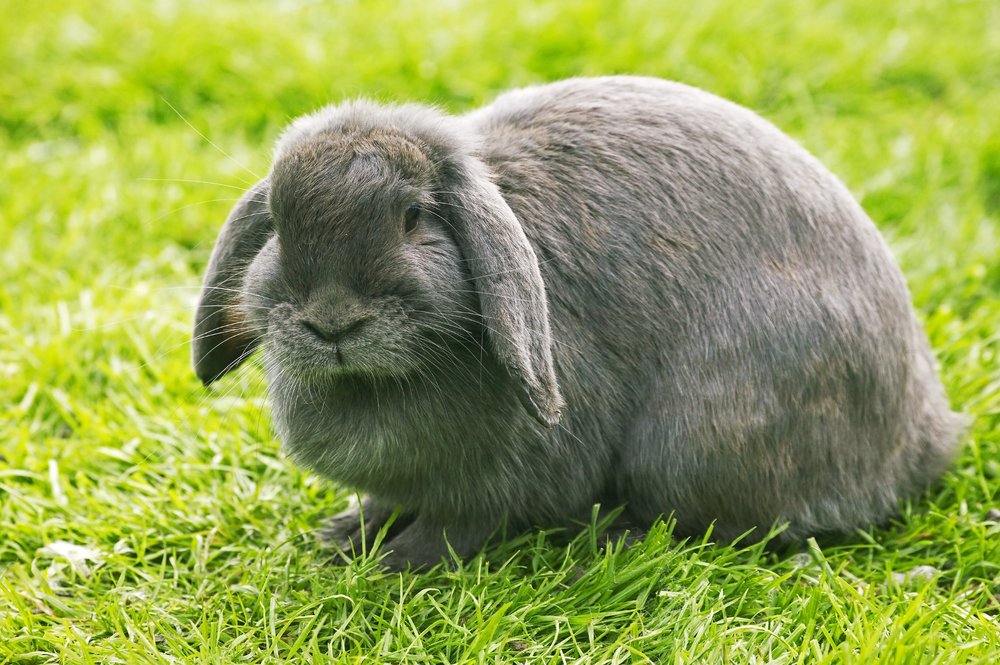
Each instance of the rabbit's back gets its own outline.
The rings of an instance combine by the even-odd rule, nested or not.
[[[845,529],[885,517],[899,498],[935,478],[956,444],[961,422],[950,411],[902,277],[879,233],[843,185],[795,142],[748,110],[687,86],[651,79],[615,77],[575,80],[508,93],[465,119],[483,138],[481,153],[535,248],[546,284],[557,363],[569,407],[565,435],[583,439],[583,450],[613,447],[620,464],[609,471],[608,486],[643,520],[676,510],[682,528],[702,529],[715,518],[724,537],[783,518],[792,521],[791,534]]]

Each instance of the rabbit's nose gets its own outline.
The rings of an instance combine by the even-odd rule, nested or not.
[[[361,317],[344,325],[328,324],[323,324],[310,320],[302,320],[301,325],[308,331],[323,341],[333,344],[339,343],[345,337],[360,329],[367,321],[367,317]]]

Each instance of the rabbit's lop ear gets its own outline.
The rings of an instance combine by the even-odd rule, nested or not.
[[[560,420],[563,403],[558,387],[553,364],[546,296],[536,256],[524,233],[520,223],[494,183],[490,180],[485,165],[470,157],[461,167],[460,184],[452,194],[456,199],[453,210],[461,222],[455,225],[456,239],[463,253],[479,296],[481,312],[493,350],[520,385],[519,397],[526,410],[546,427],[554,427]]]
[[[215,244],[205,276],[196,313],[192,346],[192,360],[195,372],[205,385],[210,384],[242,363],[259,343],[259,336],[251,330],[238,306],[239,292],[247,267],[272,235],[272,225],[267,203],[269,183],[265,178],[243,195],[230,213]]]

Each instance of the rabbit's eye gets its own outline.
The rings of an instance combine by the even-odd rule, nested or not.
[[[414,205],[407,208],[404,214],[404,232],[409,233],[416,229],[421,213],[421,209],[417,206]]]

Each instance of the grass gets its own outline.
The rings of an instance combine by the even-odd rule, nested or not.
[[[0,1],[0,265],[0,663],[485,662],[994,663],[1000,661],[1000,526],[987,512],[1000,506],[1000,8],[991,0],[868,2],[704,0],[689,7],[650,2],[497,3],[271,2]],[[347,492],[290,465],[270,435],[261,376],[254,367],[206,392],[188,367],[190,314],[211,243],[238,190],[268,168],[268,147],[289,118],[349,95],[429,101],[460,112],[509,87],[575,74],[652,73],[697,85],[756,109],[803,143],[846,181],[887,236],[909,281],[955,405],[976,418],[962,455],[931,493],[903,506],[897,523],[791,555],[671,538],[669,522],[631,549],[598,550],[592,528],[567,545],[533,533],[459,567],[418,574],[382,574],[369,556],[343,568],[327,565],[311,534],[320,520],[344,506]]]

